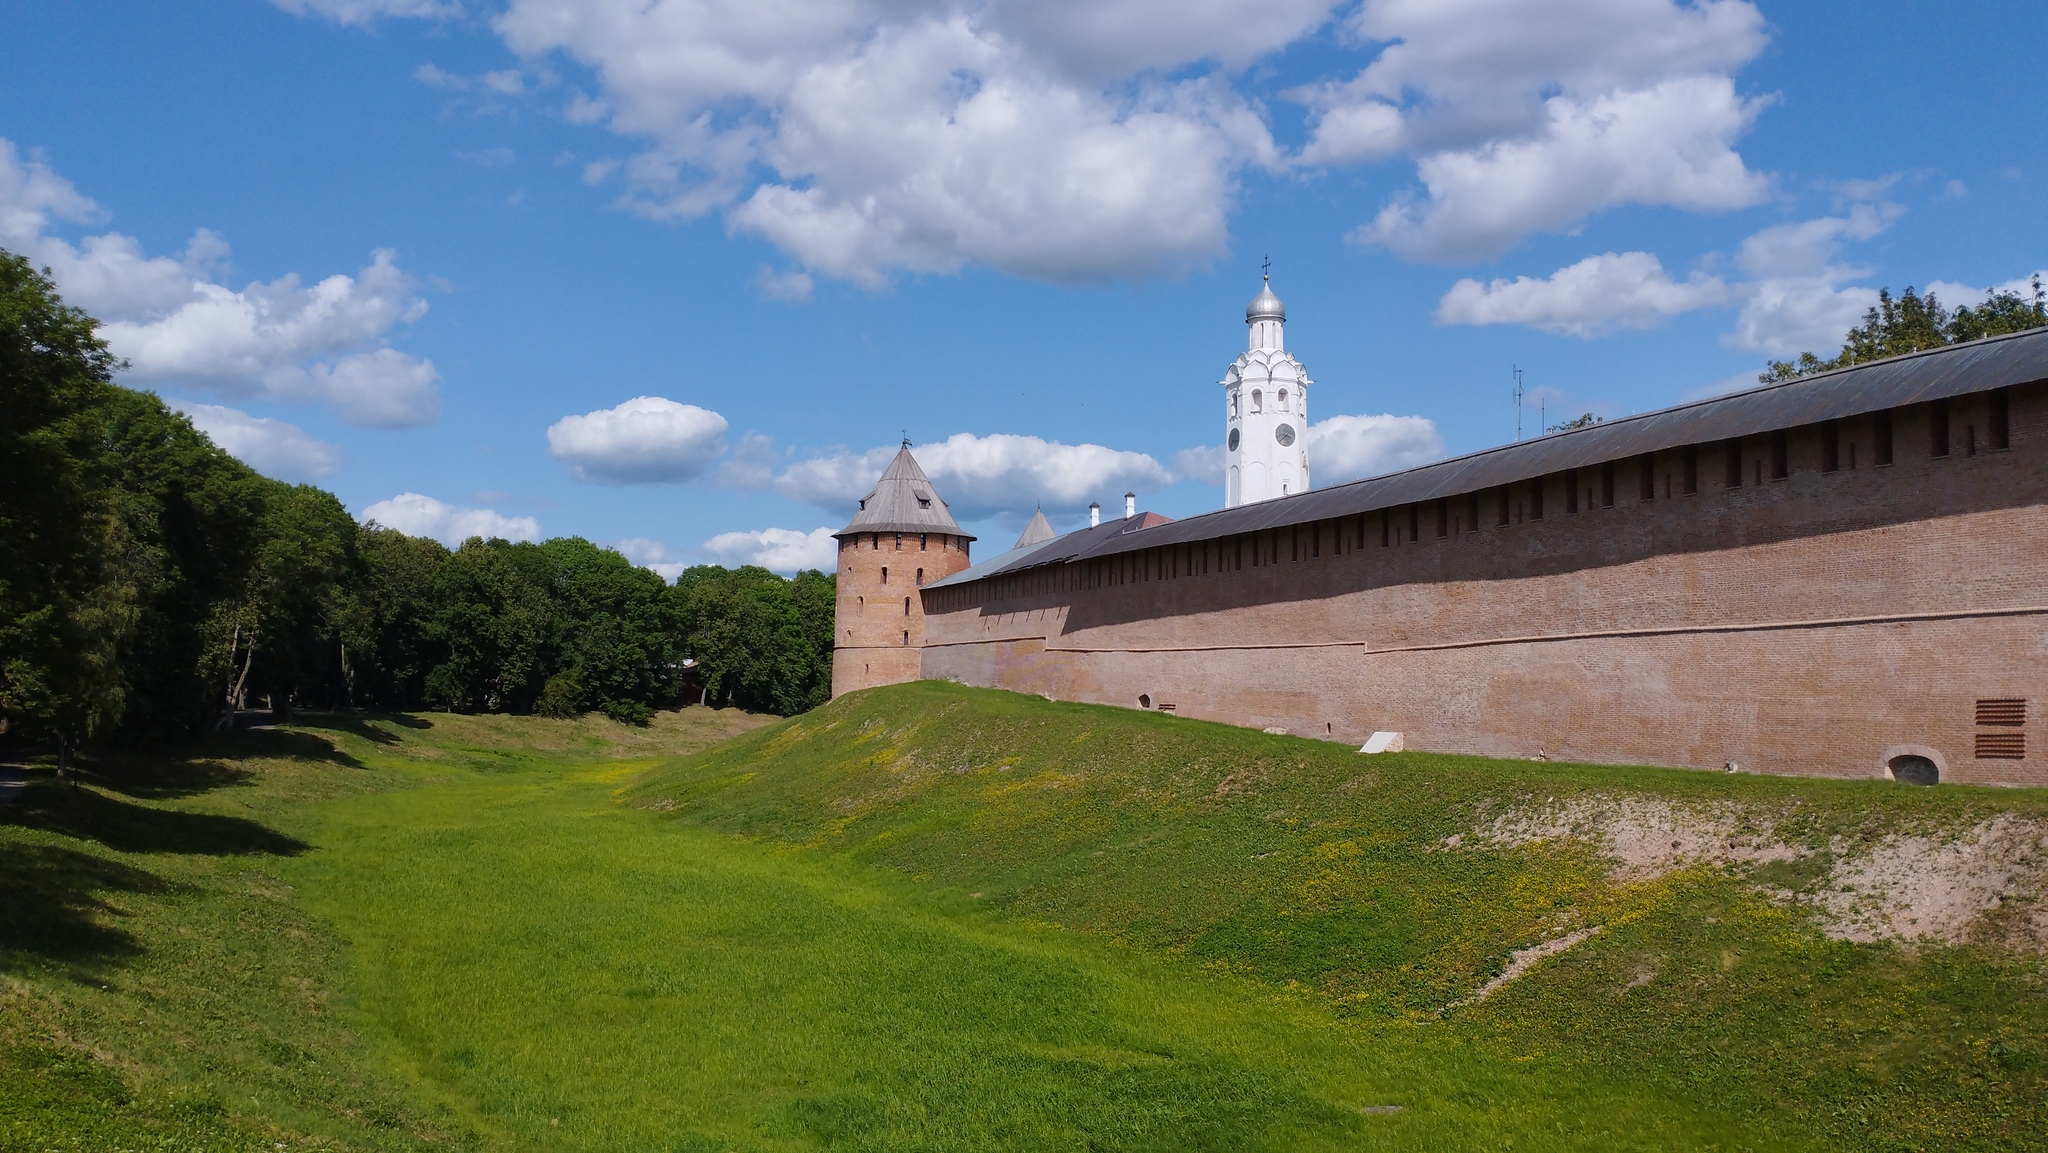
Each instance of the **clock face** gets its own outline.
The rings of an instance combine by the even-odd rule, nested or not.
[[[1277,427],[1275,435],[1278,442],[1282,447],[1291,446],[1294,442],[1297,434],[1291,425],[1283,423]]]
[[[1240,431],[1234,428],[1229,431],[1228,438],[1228,451],[1237,451],[1240,441]]]

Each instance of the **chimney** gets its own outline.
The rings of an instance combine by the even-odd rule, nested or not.
[[[1091,502],[1089,509],[1089,521],[1090,527],[1096,527],[1100,525],[1101,511],[1100,503]]]
[[[1136,494],[1128,491],[1125,495],[1125,515],[1126,519],[1134,518],[1137,512],[1136,501]]]

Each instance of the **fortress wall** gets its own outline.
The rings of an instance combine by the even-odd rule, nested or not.
[[[1722,445],[1698,446],[1696,494],[1683,494],[1686,452],[1659,453],[1650,463],[1655,495],[1643,500],[1639,460],[1617,462],[1613,507],[1605,507],[1603,469],[1577,470],[1578,512],[1567,512],[1564,475],[1543,478],[1542,520],[1529,484],[1509,488],[1509,525],[1498,525],[1499,491],[1469,497],[1168,549],[1149,549],[931,591],[920,674],[1073,699],[1135,706],[1141,694],[1181,714],[1357,742],[1376,729],[1401,730],[1415,749],[1719,768],[1728,759],[1758,771],[1848,776],[1882,775],[1884,758],[1911,744],[1933,750],[1947,780],[2048,785],[2048,746],[2038,732],[2048,679],[2048,400],[2040,384],[2010,390],[2010,449],[1991,450],[1986,397],[1950,402],[1950,456],[1930,456],[1930,411],[1921,405],[1892,414],[1894,465],[1874,466],[1875,419],[1841,421],[1831,473],[1820,428],[1789,430],[1783,441],[1787,479],[1774,480],[1771,436],[1743,440],[1741,486],[1729,487]],[[2032,697],[2026,759],[1977,759],[1977,726],[1976,700]]]

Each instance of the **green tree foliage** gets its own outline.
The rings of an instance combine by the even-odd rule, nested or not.
[[[698,566],[685,570],[668,592],[677,629],[679,654],[697,660],[704,700],[790,715],[808,710],[829,699],[835,578],[810,570],[788,582],[755,565],[732,570],[711,566]]]
[[[1910,285],[1896,300],[1887,289],[1881,289],[1879,303],[1867,311],[1863,323],[1848,330],[1839,355],[1825,360],[1810,352],[1802,352],[1795,361],[1772,361],[1758,379],[1764,384],[1776,383],[1834,369],[1971,340],[2048,326],[2048,295],[2038,274],[2031,283],[2031,300],[2009,291],[1989,295],[1976,307],[1965,306],[1951,313],[1932,292],[1921,298]]]
[[[693,568],[685,587],[673,588],[613,550],[573,537],[533,544],[471,538],[457,549],[353,519],[330,492],[268,480],[226,454],[156,397],[112,384],[117,365],[86,314],[63,304],[47,278],[19,257],[0,252],[0,592],[0,732],[71,746],[109,731],[151,736],[226,724],[249,705],[498,711],[570,716],[594,710],[633,723],[690,696],[788,714],[822,703],[829,691],[834,581],[814,571],[786,581],[762,569]]]
[[[124,703],[117,655],[134,628],[134,591],[125,571],[129,549],[117,501],[102,482],[96,409],[114,392],[110,380],[116,363],[85,313],[62,305],[49,281],[18,256],[0,251],[0,671],[0,713],[9,724],[58,741],[61,753],[118,720]]]

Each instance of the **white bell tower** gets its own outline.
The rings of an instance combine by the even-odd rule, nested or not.
[[[1311,383],[1302,364],[1284,350],[1285,307],[1271,289],[1269,274],[1262,290],[1246,309],[1250,348],[1233,363],[1221,382],[1226,394],[1226,449],[1225,508],[1306,492],[1310,486],[1305,436],[1308,425],[1307,388]]]

